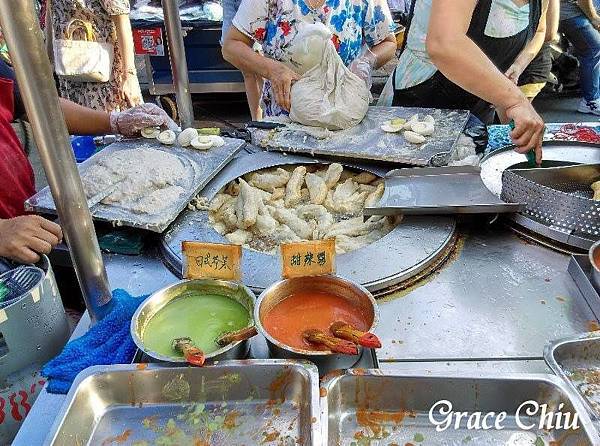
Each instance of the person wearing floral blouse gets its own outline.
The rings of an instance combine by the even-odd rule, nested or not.
[[[332,41],[343,62],[370,87],[372,70],[383,65],[395,55],[396,43],[393,32],[395,27],[386,0],[243,0],[233,20],[233,26],[227,35],[223,47],[224,58],[242,71],[251,72],[265,79],[262,95],[263,112],[267,116],[275,116],[288,113],[290,106],[290,91],[292,83],[300,78],[291,67],[291,47],[295,38],[306,24],[322,23],[332,31]],[[252,49],[254,41],[262,45],[264,55],[256,54]]]

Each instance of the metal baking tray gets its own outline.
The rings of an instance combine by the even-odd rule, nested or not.
[[[137,214],[119,207],[99,203],[91,209],[92,216],[95,220],[109,222],[118,225],[135,227],[161,233],[172,223],[193,197],[200,192],[239,151],[245,143],[241,140],[225,138],[226,145],[206,151],[200,151],[174,146],[164,146],[157,141],[146,139],[125,140],[112,144],[77,166],[82,173],[101,157],[110,156],[113,152],[144,147],[156,149],[177,155],[182,161],[190,166],[191,174],[188,182],[185,186],[186,193],[180,196],[178,200],[159,214]],[[49,187],[46,187],[25,202],[26,210],[33,212],[56,214],[56,208]]]
[[[588,255],[573,255],[569,263],[568,271],[597,319],[600,320],[600,292],[594,286],[592,280],[592,267]]]
[[[431,165],[432,158],[451,153],[469,118],[469,112],[464,110],[450,110],[397,107],[370,107],[364,120],[357,126],[346,130],[327,133],[327,138],[318,138],[310,134],[319,130],[294,124],[271,131],[250,128],[253,144],[270,149],[301,154],[316,155],[349,159],[357,159],[363,162],[369,160],[373,161],[424,166]],[[423,145],[415,145],[407,142],[401,134],[383,132],[380,127],[385,121],[397,118],[408,118],[417,113],[423,116],[429,114],[436,119],[436,131]]]
[[[600,422],[600,333],[596,332],[586,333],[580,335],[551,342],[545,347],[544,358],[552,371],[568,385],[582,400],[592,418],[596,422]]]
[[[435,445],[440,446],[469,445],[484,446],[551,445],[572,446],[595,445],[600,444],[600,438],[580,401],[569,393],[568,388],[553,375],[507,374],[489,378],[409,375],[395,375],[377,370],[351,370],[346,373],[332,377],[322,383],[321,398],[321,421],[324,440],[331,446],[348,446],[354,444],[387,445]],[[429,418],[432,407],[442,400],[450,402],[454,411],[473,413],[506,412],[506,419],[500,423],[505,429],[467,430],[467,419],[463,418],[457,430],[453,426],[441,432],[436,431],[436,426]],[[518,412],[519,407],[529,400],[548,405],[548,410],[555,409],[563,402],[562,413],[579,413],[579,430],[548,429],[539,429],[539,415],[524,416],[524,409]],[[517,423],[517,413],[521,414],[518,419],[523,424],[538,425],[530,430],[522,430]],[[435,420],[443,421],[435,407],[432,412]]]
[[[364,215],[426,215],[500,213],[520,212],[525,206],[517,203],[507,203],[500,199],[489,191],[481,180],[479,167],[463,166],[465,167],[440,167],[399,169],[389,172],[385,178],[385,191],[383,197],[377,205],[365,208]]]
[[[95,366],[80,373],[70,391],[45,442],[49,445],[101,445],[145,443],[182,445],[201,444],[237,446],[275,442],[279,445],[321,445],[320,436],[318,374],[315,366],[307,362],[248,360],[244,361],[227,361],[204,368],[180,367],[171,368],[145,364],[133,365]]]

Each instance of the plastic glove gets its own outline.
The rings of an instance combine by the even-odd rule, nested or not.
[[[126,136],[130,137],[138,135],[141,130],[148,127],[163,127],[165,126],[174,131],[178,130],[178,126],[168,115],[165,111],[156,105],[151,103],[145,103],[120,112],[114,111],[110,113],[110,121],[111,131]]]
[[[376,56],[369,48],[365,46],[362,52],[357,58],[353,60],[349,66],[350,71],[356,75],[360,78],[366,83],[367,87],[370,92],[372,85],[372,73],[377,60]]]

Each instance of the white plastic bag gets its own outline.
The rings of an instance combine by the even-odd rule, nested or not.
[[[314,24],[303,24],[298,33],[293,40],[289,50],[291,55],[290,62],[291,68],[300,75],[303,75],[322,61],[324,51],[332,35],[331,31],[322,23],[316,23]]]
[[[377,101],[376,105],[379,106],[391,107],[393,102],[394,94],[394,89],[393,85],[394,73],[393,73],[389,77]]]
[[[363,120],[368,110],[370,93],[364,81],[350,71],[343,63],[330,40],[325,46],[321,63],[312,68],[298,81],[291,87],[291,101],[290,120],[304,125],[325,128],[331,130],[342,130],[356,126]]]

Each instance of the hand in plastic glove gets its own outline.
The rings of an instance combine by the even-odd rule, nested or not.
[[[110,124],[112,132],[121,134],[128,137],[137,136],[142,129],[149,127],[163,127],[165,126],[174,131],[178,130],[178,126],[168,115],[165,111],[156,105],[151,103],[145,103],[120,112],[111,112],[110,117]]]
[[[366,47],[365,47],[361,53],[357,58],[353,60],[349,66],[350,71],[360,78],[365,82],[367,87],[370,92],[372,85],[372,72],[376,63],[377,59],[376,55]]]
[[[40,254],[48,254],[57,244],[61,242],[63,236],[60,226],[37,215],[27,215],[8,219],[0,219],[0,256],[24,263],[34,263],[40,260]]]

